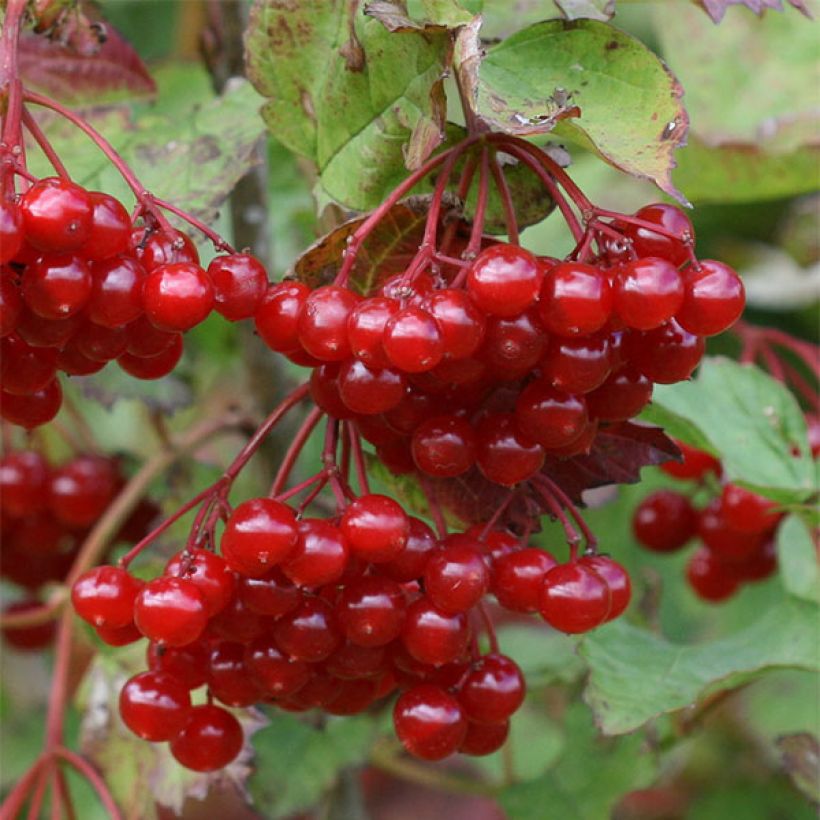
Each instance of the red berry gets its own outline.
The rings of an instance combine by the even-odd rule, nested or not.
[[[124,354],[128,343],[128,333],[126,328],[108,328],[91,322],[87,322],[77,330],[70,343],[80,354],[93,361],[107,362]]]
[[[24,396],[18,396],[4,391],[0,392],[0,414],[2,418],[11,423],[29,429],[42,425],[52,420],[58,414],[62,401],[62,391],[59,381],[55,378],[44,388],[34,393]]]
[[[757,534],[763,532],[769,532],[778,522],[780,515],[774,511],[778,505],[773,501],[736,485],[731,483],[724,486],[721,497],[721,510],[723,518],[728,526],[738,531],[751,534]]]
[[[215,302],[214,309],[231,322],[252,317],[261,303],[268,286],[267,274],[261,262],[252,255],[235,253],[228,255],[215,257],[208,266],[207,274],[214,288]]]
[[[327,659],[341,643],[341,632],[332,607],[325,601],[319,598],[311,598],[305,597],[298,607],[275,621],[273,635],[279,648],[293,658],[311,663],[315,663]]]
[[[405,597],[399,584],[386,578],[366,577],[348,584],[343,591],[336,606],[338,620],[348,640],[354,644],[366,647],[377,647],[386,645],[398,637],[401,632],[406,606]]]
[[[654,257],[645,257],[627,263],[616,271],[614,283],[615,310],[626,326],[640,330],[649,330],[659,326],[674,316],[682,304],[684,293],[683,280],[675,265],[665,259]]]
[[[673,236],[667,236],[629,222],[622,223],[617,226],[632,242],[635,253],[640,257],[659,257],[670,261],[677,267],[690,259],[687,244],[694,244],[694,232],[690,219],[679,209],[666,203],[656,203],[645,206],[636,212],[635,217],[643,221],[656,225]]]
[[[505,318],[492,317],[488,320],[484,342],[479,355],[489,371],[499,380],[510,381],[526,376],[540,360],[546,347],[547,338],[533,309],[517,316]]]
[[[171,740],[179,733],[187,721],[191,708],[189,689],[180,681],[168,673],[159,671],[148,671],[136,675],[129,679],[121,690],[119,700],[119,711],[123,721],[129,729],[143,739],[155,742]]]
[[[139,631],[134,623],[130,623],[125,626],[113,628],[107,627],[95,627],[95,633],[100,640],[107,645],[115,647],[119,647],[129,645],[143,639],[143,635]]]
[[[348,339],[351,351],[357,359],[372,368],[386,368],[391,365],[384,350],[383,343],[384,330],[388,320],[400,310],[400,304],[397,300],[384,297],[372,297],[359,302],[352,311],[348,319],[347,328]]]
[[[405,548],[410,530],[410,523],[407,515],[397,502],[386,496],[375,494],[368,494],[360,497],[350,504],[345,511],[339,525],[352,553],[370,562],[382,562],[394,560]]]
[[[349,547],[347,540],[340,529],[329,521],[315,518],[305,518],[298,523],[298,539],[295,547],[282,564],[282,572],[295,584],[302,587],[318,587],[338,581],[342,576],[348,563]]]
[[[183,646],[196,640],[202,633],[208,621],[208,613],[205,597],[195,583],[186,579],[163,576],[146,583],[137,597],[134,607],[134,621],[142,633],[151,640],[164,643],[170,646]]]
[[[54,347],[61,349],[68,343],[72,336],[82,324],[84,319],[82,313],[76,314],[67,318],[54,320],[42,318],[24,305],[17,322],[16,333],[33,347]]]
[[[298,281],[286,281],[268,287],[255,314],[255,325],[257,331],[265,343],[273,350],[285,353],[301,349],[298,333],[299,318],[310,293],[308,286]]]
[[[623,421],[636,416],[651,399],[653,386],[651,381],[633,368],[625,367],[611,375],[603,385],[585,396],[590,417],[605,421]]]
[[[391,560],[380,565],[379,572],[400,583],[406,583],[421,578],[428,559],[431,554],[437,547],[437,540],[433,530],[425,523],[416,517],[410,517],[408,535],[405,545],[401,552]]]
[[[419,373],[431,370],[442,360],[445,350],[441,329],[432,315],[422,308],[410,306],[399,311],[386,322],[383,338],[383,346],[387,357],[394,367],[406,373]]]
[[[424,302],[424,307],[437,322],[440,330],[444,347],[444,360],[462,360],[469,357],[478,350],[484,337],[485,327],[485,318],[467,291],[451,289],[444,289],[433,292]]]
[[[91,525],[102,513],[112,500],[120,484],[120,478],[116,464],[113,460],[99,456],[84,455],[75,458],[52,473],[48,491],[48,496],[50,508],[57,519],[70,528],[82,528]]]
[[[384,648],[380,646],[366,647],[348,641],[336,650],[325,663],[325,669],[335,677],[347,680],[376,677],[384,673],[387,663]]]
[[[537,612],[540,608],[540,595],[546,573],[558,564],[550,553],[536,548],[526,548],[499,557],[493,564],[491,589],[500,604],[507,609],[516,612]]]
[[[611,598],[610,610],[606,620],[611,621],[620,616],[626,610],[631,598],[631,583],[629,575],[625,568],[619,563],[607,556],[596,555],[583,557],[580,562],[594,570],[605,582],[609,589]]]
[[[247,643],[270,630],[270,620],[264,617],[246,605],[241,598],[234,596],[222,610],[209,621],[207,636],[215,635],[227,641],[242,643]]]
[[[57,367],[63,372],[69,375],[78,375],[76,376],[89,375],[98,372],[106,366],[107,362],[96,361],[89,359],[77,350],[76,345],[71,341],[57,354]]]
[[[158,329],[146,317],[142,316],[131,323],[127,326],[128,338],[127,353],[138,358],[151,358],[167,352],[181,338],[181,334]]]
[[[690,558],[687,564],[686,573],[687,580],[690,586],[701,599],[710,602],[718,602],[728,599],[736,592],[739,585],[739,579],[734,570],[721,563],[709,549],[701,546]]]
[[[308,682],[312,674],[311,668],[306,662],[290,658],[279,649],[272,637],[261,637],[254,640],[245,651],[245,665],[255,681],[268,697],[285,698],[294,694]]]
[[[22,396],[29,395],[45,388],[55,378],[57,353],[56,349],[31,347],[17,335],[10,335],[0,340],[0,384],[6,392]]]
[[[572,562],[556,566],[546,574],[541,596],[541,613],[543,618],[557,630],[571,634],[587,632],[607,621],[611,607],[611,594],[607,583],[590,567],[580,562]]]
[[[517,315],[534,303],[538,294],[541,277],[537,260],[527,251],[516,245],[497,244],[484,249],[475,260],[469,269],[467,279],[467,288],[478,307],[486,314],[508,317]]]
[[[530,383],[521,393],[516,401],[515,420],[517,430],[524,436],[547,449],[566,446],[577,440],[586,428],[588,422],[587,409],[583,398],[557,390],[544,380],[538,380]]]
[[[199,255],[193,242],[187,234],[174,229],[167,229],[151,232],[147,236],[144,228],[137,228],[132,234],[131,243],[132,251],[143,266],[149,272],[163,265],[182,263],[199,265]]]
[[[684,298],[682,306],[676,315],[677,322],[688,332],[702,336],[710,336],[718,334],[729,328],[740,317],[745,305],[745,292],[742,280],[734,270],[723,263],[712,260],[701,260],[697,269],[688,269],[684,275]]]
[[[203,595],[209,616],[215,615],[226,606],[234,594],[236,583],[234,575],[223,558],[206,549],[195,548],[188,551],[184,550],[179,552],[169,560],[165,568],[165,575],[184,578],[193,582]]]
[[[556,337],[551,338],[540,365],[544,379],[549,381],[555,388],[571,394],[585,394],[602,385],[610,374],[612,367],[609,338],[606,334],[601,334],[571,339]]]
[[[476,436],[471,424],[465,418],[455,415],[441,415],[430,419],[419,425],[413,434],[411,446],[413,459],[419,470],[431,476],[448,478],[460,475],[468,471],[475,464],[476,454]]]
[[[143,380],[150,380],[162,378],[172,372],[182,357],[183,351],[183,340],[181,334],[174,334],[169,347],[157,355],[146,357],[139,357],[128,352],[124,353],[117,358],[117,364],[128,374]]]
[[[546,273],[541,289],[539,307],[540,317],[547,330],[560,336],[588,335],[600,329],[608,320],[612,311],[613,298],[609,281],[603,272],[592,266],[576,262],[565,262],[555,266]]]
[[[207,676],[209,691],[223,704],[236,707],[247,707],[262,699],[264,695],[261,687],[252,677],[250,667],[245,663],[246,655],[245,647],[242,643],[226,640],[212,646],[209,654]]]
[[[767,535],[766,531],[750,532],[740,531],[731,526],[724,514],[723,509],[722,498],[714,499],[701,513],[698,524],[698,534],[709,549],[722,561],[727,563],[736,562],[743,562],[758,551],[763,546]]]
[[[85,572],[77,579],[72,588],[72,605],[79,616],[94,626],[110,628],[124,627],[132,623],[134,615],[134,605],[143,583],[121,568],[112,566],[99,566]]]
[[[0,460],[0,510],[11,518],[22,518],[38,512],[46,505],[45,491],[48,477],[48,463],[38,452],[27,450],[11,452]]]
[[[141,316],[143,311],[142,296],[142,285],[145,274],[144,268],[131,256],[117,256],[92,264],[90,268],[92,280],[91,292],[87,305],[88,318],[97,324],[107,327],[121,327]]]
[[[393,718],[396,735],[408,751],[417,758],[434,761],[443,759],[456,751],[465,738],[467,730],[467,721],[460,703],[443,689],[426,683],[405,691],[396,702],[393,713]]]
[[[508,721],[492,724],[482,724],[469,721],[466,736],[458,748],[459,752],[473,756],[482,756],[490,754],[500,749],[504,744],[509,734],[510,725]]]
[[[56,623],[52,620],[39,624],[12,628],[3,626],[2,631],[3,643],[21,652],[31,652],[43,649],[52,644],[56,633]],[[42,607],[42,603],[36,599],[23,599],[4,606],[3,615],[12,615],[32,611]]]
[[[683,458],[682,462],[667,461],[660,468],[669,475],[682,480],[700,480],[710,473],[718,477],[723,473],[720,461],[710,454],[679,441],[675,441],[682,454]]]
[[[92,286],[91,273],[86,263],[79,256],[63,255],[50,255],[42,257],[36,262],[26,268],[22,280],[22,293],[24,301],[35,314],[46,319],[64,319],[78,313],[90,298]]]
[[[145,314],[149,321],[159,329],[174,332],[183,332],[189,330],[207,318],[214,305],[214,289],[206,272],[196,264],[187,262],[161,265],[150,270],[143,282],[142,298]]]
[[[170,743],[171,752],[177,761],[188,769],[201,772],[207,772],[225,767],[237,757],[242,748],[243,738],[242,727],[234,716],[224,709],[211,705],[194,706],[190,711],[186,724],[178,735]]]
[[[655,383],[670,384],[688,379],[699,363],[705,350],[704,338],[687,332],[673,319],[663,325],[652,330],[641,333],[630,333],[624,340],[625,351],[631,364],[646,377]]]
[[[236,594],[244,605],[258,614],[274,617],[280,617],[296,608],[301,599],[301,594],[298,588],[287,579],[279,568],[275,568],[262,577],[253,578],[242,575],[238,576]]]
[[[436,608],[447,615],[466,612],[479,602],[486,591],[489,581],[489,571],[481,552],[476,547],[460,539],[454,543],[446,539],[442,549],[435,552],[429,559],[425,568],[424,579],[425,594]]]
[[[333,285],[326,285],[318,288],[310,293],[305,302],[298,320],[298,338],[305,351],[320,361],[341,361],[351,356],[351,349],[347,331],[348,320],[353,310],[361,300],[357,294],[345,288]]]
[[[23,302],[19,290],[10,273],[0,269],[0,339],[7,336],[16,330],[23,307]],[[2,238],[2,204],[0,204],[0,241]]]
[[[149,643],[146,652],[146,659],[149,667],[152,671],[168,673],[177,679],[188,689],[196,689],[205,683],[207,678],[210,652],[209,645],[204,641],[200,640],[182,647],[171,647],[156,643]]]
[[[0,264],[4,264],[14,259],[22,247],[24,238],[23,227],[23,217],[19,206],[15,202],[5,199],[0,199]]]
[[[92,208],[91,228],[81,250],[82,255],[90,260],[100,260],[127,253],[129,249],[132,226],[129,214],[123,205],[116,198],[101,192],[87,192]]]
[[[469,629],[466,617],[463,613],[447,614],[438,610],[429,599],[420,598],[408,607],[402,632],[402,640],[409,653],[415,660],[434,666],[440,666],[459,659],[465,651],[469,637]]]
[[[41,251],[61,253],[79,249],[88,238],[92,227],[92,203],[88,191],[64,178],[43,178],[32,185],[21,198],[20,205],[26,241]]]
[[[220,545],[222,553],[229,567],[240,574],[252,577],[262,577],[294,552],[299,537],[295,515],[288,505],[268,498],[259,498],[246,501],[236,507],[227,522]]]
[[[647,496],[635,510],[632,521],[633,532],[637,541],[644,547],[657,552],[673,552],[683,547],[696,533],[698,525],[698,514],[686,496],[670,490],[658,490]]]
[[[468,719],[474,722],[485,724],[494,724],[507,720],[522,705],[526,691],[526,686],[523,675],[518,665],[510,658],[501,654],[493,653],[481,657],[474,665],[462,684],[458,698]]]
[[[397,406],[405,395],[405,382],[403,374],[393,368],[373,369],[357,359],[350,359],[341,365],[338,374],[338,391],[343,402],[351,411],[367,415],[372,415],[385,412]]]
[[[488,414],[479,424],[477,431],[477,464],[482,473],[491,481],[506,486],[512,486],[533,476],[543,466],[544,458],[543,447],[521,435],[516,428],[514,415],[510,413]]]

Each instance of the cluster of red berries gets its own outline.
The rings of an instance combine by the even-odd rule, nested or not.
[[[124,482],[117,460],[94,455],[80,455],[59,466],[51,465],[43,455],[33,450],[14,450],[0,459],[0,577],[22,588],[26,593],[25,597],[4,607],[4,613],[23,613],[42,605],[36,594],[46,583],[63,581],[71,567],[87,532],[107,507]],[[20,650],[36,650],[47,646],[53,638],[54,624],[50,622],[42,625],[4,630],[3,637],[6,643]],[[126,542],[140,540],[158,511],[153,503],[146,501],[138,507],[121,528],[116,540]]]
[[[628,222],[612,223],[624,240],[609,243],[592,264],[534,256],[519,245],[490,244],[466,267],[449,278],[444,268],[394,276],[381,284],[378,294],[363,297],[344,285],[332,284],[312,289],[297,280],[272,285],[255,315],[256,328],[269,347],[310,368],[313,400],[331,416],[355,420],[362,436],[374,445],[381,460],[396,473],[415,471],[442,479],[461,475],[475,467],[489,480],[508,487],[530,478],[542,468],[546,457],[568,457],[589,451],[600,425],[633,418],[650,400],[654,383],[672,383],[688,379],[704,353],[704,338],[725,330],[739,317],[745,303],[742,281],[730,267],[712,260],[692,261],[692,227],[686,215],[672,206],[657,203],[639,210],[635,218],[666,231],[663,235]]]
[[[724,483],[720,491],[701,509],[696,508],[686,494],[668,489],[657,490],[646,497],[635,510],[633,518],[633,531],[638,542],[647,549],[662,553],[676,552],[697,537],[699,546],[689,559],[686,570],[687,581],[696,594],[705,601],[716,602],[726,600],[736,593],[742,584],[762,580],[770,576],[777,568],[775,532],[782,517],[775,502],[732,483]],[[679,442],[684,458],[683,463],[666,463],[660,468],[678,480],[693,482],[708,489],[710,476],[715,483],[723,472],[719,460],[707,453]]]
[[[89,191],[63,178],[44,178],[36,182],[16,200],[0,201],[0,411],[5,420],[30,429],[51,420],[61,407],[62,393],[57,372],[78,376],[97,372],[114,359],[128,374],[141,379],[155,379],[172,372],[183,352],[182,334],[204,320],[214,309],[230,320],[252,317],[268,285],[265,269],[252,255],[236,254],[217,256],[205,271],[199,264],[199,253],[188,235],[169,227],[143,221],[135,225],[121,202],[105,193]]]
[[[400,689],[394,712],[395,731],[411,754],[434,761],[453,753],[488,754],[503,745],[511,716],[524,701],[525,681],[516,663],[496,651],[481,656],[476,643],[481,601],[490,592],[510,611],[541,614],[550,624],[566,632],[582,632],[620,615],[628,604],[631,584],[623,567],[606,557],[593,555],[562,565],[544,550],[527,547],[508,532],[479,527],[439,539],[423,521],[409,516],[395,500],[374,493],[353,500],[337,519],[298,518],[288,504],[269,498],[253,498],[238,505],[228,517],[218,553],[199,548],[185,549],[170,560],[163,575],[144,584],[119,566],[97,567],[80,578],[71,592],[75,610],[104,637],[148,638],[148,670],[130,679],[121,690],[120,711],[126,726],[148,741],[169,741],[172,754],[186,767],[203,772],[225,766],[241,751],[242,729],[226,708],[264,703],[295,712],[317,707],[332,715],[352,715]],[[209,695],[207,705],[192,705],[190,691],[206,684]]]

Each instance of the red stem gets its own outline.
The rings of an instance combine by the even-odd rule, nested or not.
[[[63,772],[59,766],[55,766],[54,772],[55,778],[55,788],[56,792],[59,796],[59,802],[55,801],[52,805],[52,820],[60,820],[61,814],[58,808],[62,807],[69,820],[76,820],[76,817],[70,791],[67,781]]]
[[[50,761],[48,766],[41,770],[35,786],[27,815],[28,820],[39,820],[42,807],[49,784],[51,779],[53,763]]]
[[[565,538],[570,548],[570,560],[573,561],[577,559],[577,555],[578,543],[582,540],[580,535],[566,515],[563,509],[554,496],[545,485],[533,481],[532,485],[535,490],[547,505],[551,513],[561,524],[565,533]]]
[[[80,756],[67,748],[60,746],[55,749],[55,754],[63,759],[79,773],[85,777],[96,793],[103,806],[108,812],[111,820],[123,820],[123,817],[103,779],[90,763]]]
[[[159,207],[177,216],[182,219],[205,235],[212,243],[217,250],[232,254],[237,252],[231,245],[212,229],[203,222],[185,211],[167,201],[151,195],[152,202]]]
[[[74,615],[71,607],[67,607],[60,617],[55,648],[55,660],[51,683],[46,723],[46,745],[49,750],[62,743],[64,717],[68,692],[68,675],[71,658],[71,649]]]
[[[339,470],[336,458],[339,436],[339,420],[331,416],[327,416],[324,447],[322,453],[322,462],[328,473],[329,482],[336,502],[337,513],[341,513],[347,505],[347,489]]]
[[[493,623],[485,606],[484,602],[478,603],[478,609],[484,624],[485,630],[487,634],[490,645],[491,652],[497,654],[499,651],[499,645]]]
[[[468,244],[461,257],[469,260],[477,256],[480,250],[486,216],[486,212],[488,200],[489,176],[489,150],[485,147],[481,150],[476,205],[471,232]],[[463,272],[456,278],[461,279]]]
[[[547,476],[542,473],[539,479],[544,482],[552,493],[564,506],[568,510],[583,534],[586,544],[587,549],[594,552],[597,546],[597,539],[572,501],[559,485]]]
[[[13,787],[0,808],[0,820],[19,820],[20,814],[32,788],[42,770],[50,762],[50,756],[43,752]]]
[[[520,240],[518,226],[515,211],[515,206],[513,202],[511,192],[502,168],[498,159],[497,152],[493,151],[490,166],[495,186],[501,200],[505,216],[505,221],[509,242],[514,245],[520,245]]]
[[[327,473],[323,470],[286,491],[275,496],[276,501],[285,502],[309,487],[318,482],[322,482],[322,487],[327,481]]]
[[[350,442],[359,486],[361,494],[369,494],[370,490],[361,439],[353,422],[346,422],[347,431]]]
[[[325,413],[316,406],[308,415],[302,424],[287,451],[281,463],[268,495],[272,498],[279,496],[288,479],[293,468],[306,442]]]
[[[456,195],[461,203],[465,201],[477,167],[478,159],[475,152],[471,152],[466,158],[459,180],[456,191]],[[446,226],[442,240],[439,247],[440,252],[439,256],[445,258],[459,225],[458,220],[454,220]],[[462,264],[464,260],[459,260]]]
[[[48,139],[35,119],[27,109],[23,106],[22,117],[22,121],[60,177],[70,181],[70,175]]]

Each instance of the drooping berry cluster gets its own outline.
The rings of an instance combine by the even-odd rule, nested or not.
[[[711,602],[720,602],[733,596],[743,584],[762,580],[770,576],[777,569],[776,530],[782,517],[775,502],[732,483],[725,481],[704,507],[697,508],[688,495],[671,489],[658,490],[646,497],[635,510],[632,524],[636,539],[644,547],[655,552],[668,553],[679,551],[696,538],[698,546],[689,559],[686,570],[687,582],[699,598]],[[684,458],[684,462],[663,464],[662,469],[676,479],[695,483],[695,488],[704,487],[708,492],[722,476],[721,462],[709,454],[679,442]]]
[[[228,518],[218,554],[197,547],[172,557],[163,575],[144,584],[120,567],[101,566],[80,577],[71,594],[75,609],[107,641],[109,635],[149,638],[148,670],[133,677],[122,690],[120,705],[123,722],[144,739],[170,742],[172,752],[182,764],[198,771],[224,767],[240,751],[242,733],[236,720],[225,708],[264,703],[294,712],[317,707],[332,715],[353,715],[400,689],[394,712],[395,731],[411,753],[433,761],[458,751],[484,755],[498,748],[506,738],[510,717],[524,701],[525,683],[517,664],[497,651],[481,655],[476,648],[483,599],[492,592],[500,604],[514,612],[538,613],[559,630],[581,633],[621,614],[629,602],[630,580],[622,567],[611,559],[596,555],[561,565],[547,552],[526,546],[510,533],[479,526],[438,539],[424,521],[407,515],[399,504],[384,495],[366,494],[352,501],[337,519],[299,518],[288,504],[266,497],[241,502]],[[192,706],[189,691],[204,685],[220,705]]]
[[[19,613],[29,611],[41,605],[38,592],[46,583],[64,580],[73,563],[84,537],[107,507],[122,485],[123,477],[117,460],[95,455],[80,455],[59,466],[50,464],[44,456],[33,450],[13,450],[0,459],[0,577],[24,589],[25,597],[4,606],[4,613]],[[20,650],[36,650],[50,644],[54,633],[54,623],[50,622],[39,626],[4,629],[3,636],[6,643]],[[122,527],[115,540],[122,542],[135,542],[143,536],[158,511],[153,503],[146,501],[138,506]]]
[[[314,370],[311,379],[313,401],[336,418],[356,420],[362,436],[375,446],[378,456],[396,473],[415,471],[437,478],[456,477],[476,467],[489,480],[509,487],[536,475],[547,457],[567,458],[588,451],[600,426],[634,417],[651,398],[653,383],[674,383],[688,378],[704,353],[704,337],[721,332],[737,319],[744,305],[743,285],[735,272],[720,262],[705,260],[689,267],[692,225],[677,208],[661,204],[644,207],[635,216],[637,223],[613,221],[621,241],[602,242],[601,254],[588,262],[536,257],[518,245],[493,243],[463,268],[444,265],[389,277],[373,295],[364,297],[340,283],[311,289],[298,280],[271,285],[255,317],[257,330],[271,348]],[[664,236],[638,226],[658,224]]]
[[[122,203],[105,193],[90,191],[63,178],[43,178],[17,198],[0,201],[0,410],[4,419],[30,429],[53,419],[63,400],[57,372],[78,376],[98,372],[114,359],[125,372],[139,379],[157,379],[173,371],[183,352],[183,333],[202,322],[214,309],[232,321],[252,317],[265,290],[268,278],[262,264],[247,254],[218,255],[206,270],[200,266],[197,250],[189,235],[147,217],[134,223]]]

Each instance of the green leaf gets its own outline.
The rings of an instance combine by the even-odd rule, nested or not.
[[[584,664],[576,650],[578,641],[575,637],[562,634],[548,628],[542,623],[534,623],[530,625],[515,625],[503,626],[497,630],[499,644],[503,647],[504,653],[514,659],[521,668],[531,688],[556,682],[571,683],[579,679],[585,670]]]
[[[820,80],[817,69],[816,29],[797,13],[770,14],[757,18],[739,9],[731,9],[724,24],[716,27],[698,10],[678,3],[674,7],[675,25],[669,25],[670,10],[657,8],[653,12],[663,55],[686,89],[686,102],[691,120],[692,138],[680,155],[674,181],[695,202],[740,202],[789,196],[815,190],[820,182],[820,153],[816,138],[819,121],[816,105],[816,89]]]
[[[813,540],[805,524],[798,516],[792,515],[780,524],[777,533],[777,541],[778,563],[783,584],[790,594],[815,602],[820,602],[820,570],[817,553]]]
[[[546,817],[568,820],[600,820],[611,815],[612,809],[625,792],[650,785],[656,775],[656,762],[639,735],[613,740],[599,738],[588,712],[581,704],[576,704],[568,711],[564,729],[567,745],[558,764],[537,780],[512,785],[501,790],[498,798],[509,820],[542,820]]]
[[[256,750],[255,772],[250,781],[250,789],[257,805],[264,808],[266,817],[285,817],[314,805],[335,782],[341,769],[365,761],[374,737],[375,725],[373,718],[365,715],[330,720],[324,729],[315,728],[289,714],[279,713],[273,717],[269,726],[254,737],[254,746]]]
[[[789,818],[789,820],[816,820],[817,814],[800,795],[783,782],[779,782],[773,778],[766,778],[765,782],[758,780],[748,780],[735,784],[718,784],[693,796],[687,815],[694,820],[725,820],[729,818],[743,818],[743,820],[771,820],[775,818]]]
[[[490,50],[483,59],[475,30],[466,27],[460,36],[456,59],[471,107],[493,128],[515,134],[552,132],[592,150],[612,165],[637,177],[650,179],[666,192],[681,198],[671,181],[674,151],[686,138],[688,118],[681,102],[683,88],[660,60],[637,39],[605,23],[591,20],[541,22],[517,33]]]
[[[288,147],[317,163],[323,189],[340,204],[363,211],[373,206],[406,175],[407,169],[419,166],[444,137],[445,104],[443,82],[448,46],[447,33],[430,31],[391,34],[380,21],[366,16],[362,3],[351,13],[351,4],[337,0],[330,3],[318,0],[300,3],[297,8],[288,0],[255,0],[246,40],[249,77],[267,101],[261,111],[270,131]]]
[[[696,379],[672,385],[656,385],[652,405],[642,416],[645,420],[663,426],[671,436],[721,456],[726,477],[776,500],[791,504],[805,500],[815,489],[815,471],[808,444],[805,420],[798,404],[786,387],[754,366],[744,365],[722,358],[708,358],[703,360]]]
[[[581,642],[581,653],[591,668],[585,698],[594,711],[597,723],[606,734],[621,734],[633,731],[650,719],[691,705],[712,692],[735,687],[777,668],[794,668],[816,670],[820,667],[820,648],[817,641],[818,610],[816,606],[794,599],[784,599],[782,603],[769,610],[747,627],[726,638],[692,646],[680,646],[623,622],[615,622],[590,634]]]

